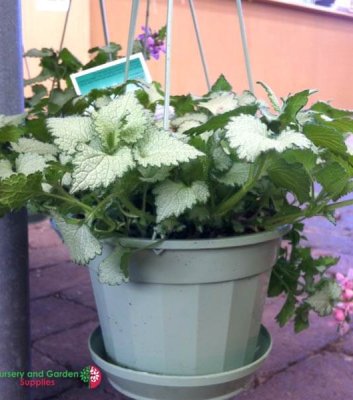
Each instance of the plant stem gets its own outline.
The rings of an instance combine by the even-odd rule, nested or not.
[[[258,166],[252,165],[250,172],[250,177],[241,189],[228,199],[219,205],[220,206],[216,209],[215,216],[222,216],[231,210],[251,189],[257,182],[257,181],[263,172],[265,164],[265,158],[262,158]]]
[[[154,219],[150,214],[139,209],[132,204],[130,200],[125,197],[121,196],[122,197],[119,197],[120,202],[132,213],[139,217],[148,221],[149,222],[154,222]]]
[[[349,206],[353,205],[353,198],[352,200],[348,200],[335,203],[327,205],[325,208],[325,209],[329,211],[333,211],[337,209],[338,208]]]
[[[44,192],[43,195],[60,200],[70,203],[77,206],[81,208],[87,212],[93,212],[93,208],[83,203],[69,195],[65,196],[58,195],[50,193]]]
[[[143,192],[142,207],[142,211],[145,212],[146,212],[146,208],[147,198],[148,185],[146,183],[144,186]]]

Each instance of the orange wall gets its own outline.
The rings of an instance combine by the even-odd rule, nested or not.
[[[66,12],[42,11],[37,8],[37,0],[22,0],[23,47],[25,51],[34,48],[39,48],[46,47],[58,50],[60,43],[64,25]],[[90,45],[89,12],[89,5],[85,0],[72,1],[65,39],[63,45],[68,48],[82,61],[88,61],[88,50]],[[38,59],[31,59],[27,58],[29,68],[30,76],[33,77],[39,72]],[[24,72],[25,78],[28,78],[28,72],[25,67]]]
[[[253,69],[254,80],[262,80],[269,84],[279,95],[284,96],[291,92],[307,88],[320,88],[320,98],[333,100],[335,105],[353,109],[353,88],[351,76],[353,72],[353,19],[348,19],[309,12],[304,10],[295,10],[276,5],[244,2],[244,12]],[[224,73],[238,92],[247,86],[237,18],[235,11],[235,0],[194,0],[212,81],[216,79],[220,73]],[[187,0],[175,0],[172,64],[172,93],[183,93],[190,92],[201,95],[206,90]],[[111,40],[126,46],[131,0],[106,0],[108,18]],[[103,44],[103,36],[98,1],[91,0],[91,45]],[[166,22],[166,0],[151,0],[151,26],[158,28]],[[151,60],[149,64],[153,79],[164,81],[164,63]],[[145,1],[143,0],[138,21],[138,31],[144,23]],[[261,89],[256,88],[258,93],[262,94]]]

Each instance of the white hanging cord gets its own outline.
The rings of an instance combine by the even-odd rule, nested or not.
[[[108,46],[110,42],[108,26],[107,19],[106,9],[105,0],[99,0],[102,22],[103,31],[104,35],[105,45]],[[109,53],[109,59],[112,60],[112,55],[113,54]]]
[[[127,46],[126,62],[125,69],[125,76],[124,81],[126,82],[128,79],[130,63],[130,58],[133,50],[134,36],[135,35],[137,18],[138,10],[140,2],[140,0],[132,0],[131,13],[129,29],[128,43]]]
[[[198,23],[196,17],[195,9],[194,5],[193,0],[189,0],[189,4],[192,17],[196,36],[198,44],[201,59],[205,77],[206,83],[208,90],[212,89],[211,88],[208,71],[208,69],[205,58],[203,48],[199,31]]]
[[[237,10],[239,21],[241,36],[243,50],[245,61],[247,75],[249,90],[254,93],[254,87],[252,75],[251,68],[249,53],[248,49],[246,33],[244,19],[243,15],[242,8],[241,0],[236,0]]]
[[[60,42],[59,49],[59,53],[62,50],[65,37],[68,23],[68,21],[71,9],[72,1],[73,0],[70,0],[69,3],[69,5],[66,13],[64,25],[62,35]]]
[[[145,25],[145,34],[143,46],[143,53],[145,60],[147,57],[147,42],[149,26],[150,7],[150,0],[147,0],[146,8]]]
[[[25,69],[27,73],[27,79],[31,79],[31,77],[29,65],[27,57],[25,56],[25,52],[23,44],[22,47],[22,51],[24,62]]]
[[[165,130],[169,130],[169,117],[170,95],[171,68],[171,55],[172,33],[172,24],[173,4],[173,0],[168,0],[167,13],[167,19],[166,42],[166,50],[165,73],[165,85],[164,108],[164,121],[163,126]]]

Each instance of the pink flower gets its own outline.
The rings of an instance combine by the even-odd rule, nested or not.
[[[341,273],[336,273],[336,280],[339,285],[341,289],[341,297],[339,302],[335,306],[332,311],[333,317],[336,321],[338,325],[338,331],[342,334],[347,333],[350,327],[349,323],[353,314],[353,269],[349,269],[347,276]]]
[[[334,317],[337,322],[342,322],[346,319],[344,311],[341,309],[337,308],[335,309],[334,309],[333,313]]]

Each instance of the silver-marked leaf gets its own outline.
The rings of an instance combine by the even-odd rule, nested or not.
[[[90,117],[78,117],[71,117],[59,118],[49,118],[47,121],[47,125],[50,131],[54,137],[54,143],[64,152],[70,154],[74,154],[76,150],[76,146],[80,143],[88,143],[92,139],[93,133],[93,128]]]
[[[113,253],[108,256],[99,266],[98,271],[98,278],[101,284],[115,285],[119,285],[129,281],[127,274],[128,267],[124,266],[124,265],[128,258],[131,253],[129,250],[119,245],[118,244]]]
[[[49,143],[45,143],[32,138],[21,138],[15,143],[11,143],[12,148],[15,152],[20,153],[35,153],[41,155],[56,155],[58,152],[58,148],[54,145]]]
[[[250,171],[250,164],[244,163],[234,163],[231,168],[226,174],[219,178],[217,179],[221,182],[227,185],[232,186],[242,186],[248,180]]]
[[[140,140],[137,147],[134,151],[134,158],[139,165],[143,167],[154,166],[159,167],[164,165],[165,166],[177,165],[183,162],[186,162],[204,154],[193,147],[170,136],[169,132],[156,130],[148,133],[144,138]]]
[[[301,133],[290,130],[285,130],[277,136],[272,137],[272,132],[268,130],[267,126],[254,116],[248,115],[241,115],[237,117],[233,117],[226,127],[226,136],[229,142],[230,147],[236,150],[239,157],[248,161],[253,162],[262,153],[270,150],[274,150],[278,152],[282,152],[287,149],[292,148],[298,148],[302,149],[307,148],[312,148],[313,146],[312,142]]]
[[[209,191],[205,182],[199,181],[195,181],[191,186],[187,186],[180,182],[173,182],[169,180],[160,184],[153,190],[156,197],[157,217],[157,223],[163,221],[163,220],[172,216],[178,216],[188,209],[192,208],[196,203],[205,203],[209,197]]]
[[[3,159],[4,160],[0,160],[0,180],[3,179],[4,179],[14,174],[14,171],[12,169],[11,163],[7,160]]]
[[[247,90],[244,90],[242,94],[239,96],[238,97],[238,102],[239,106],[245,106],[253,104],[257,102],[257,100],[253,93]]]
[[[9,116],[0,114],[0,128],[1,128],[8,125],[12,125],[16,126],[23,122],[26,114],[18,114]]]
[[[30,153],[21,154],[17,157],[16,162],[16,168],[17,172],[22,173],[27,176],[36,172],[42,172],[47,166],[47,161],[56,160],[51,156],[46,157],[41,155]]]
[[[230,92],[226,92],[218,91],[220,92],[215,92],[211,94],[207,101],[203,101],[199,103],[202,107],[206,108],[214,115],[222,114],[223,113],[234,110],[235,108],[239,106],[239,102],[237,97],[235,93]]]
[[[280,113],[281,111],[281,106],[278,99],[273,91],[268,85],[261,81],[256,82],[263,87],[267,94],[273,108],[276,112]]]
[[[71,193],[88,189],[94,189],[98,187],[106,187],[117,179],[123,176],[127,171],[135,166],[135,165],[130,148],[125,147],[121,148],[115,154],[110,155],[94,149],[86,145],[81,145],[78,147],[78,151],[73,160],[74,168],[72,176],[73,180],[73,184],[71,189]]]
[[[152,114],[145,110],[136,98],[134,92],[130,92],[121,96],[120,96],[112,101],[106,106],[95,112],[92,115],[96,131],[98,132],[105,149],[113,150],[120,146],[122,141],[125,143],[135,143],[138,139],[142,138],[147,128],[153,121]]]
[[[102,248],[100,243],[92,234],[87,226],[83,224],[79,225],[66,223],[64,219],[57,215],[54,215],[55,222],[62,236],[64,242],[69,249],[70,255],[73,261],[79,264],[85,265],[97,255],[101,254]]]
[[[206,115],[201,113],[188,113],[180,117],[176,118],[171,121],[171,125],[175,128],[178,133],[182,133],[185,132],[190,129],[198,126],[205,123],[208,119]]]
[[[316,292],[316,293],[309,297],[306,301],[320,316],[325,316],[329,315],[332,311],[333,303],[339,300],[341,293],[341,289],[339,285],[335,282],[331,281],[326,281],[322,288]]]
[[[215,167],[217,170],[222,171],[228,170],[231,166],[232,165],[232,161],[228,154],[227,154],[221,146],[218,146],[213,149],[212,153],[212,157],[214,161]]]
[[[143,168],[141,167],[138,169],[141,175],[140,180],[144,182],[153,183],[165,180],[168,176],[170,172],[171,168],[172,167],[153,167]]]

